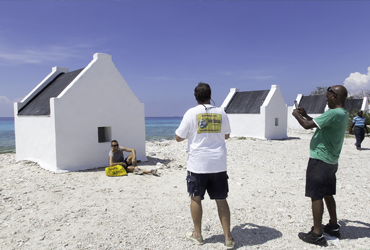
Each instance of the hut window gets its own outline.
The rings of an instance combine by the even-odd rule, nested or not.
[[[106,142],[110,142],[111,140],[111,127],[98,127],[98,142],[101,143]]]
[[[275,118],[275,126],[279,126],[279,118]]]

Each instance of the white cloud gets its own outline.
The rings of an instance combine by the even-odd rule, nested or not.
[[[352,73],[346,78],[344,82],[344,86],[349,90],[355,91],[357,90],[361,90],[370,89],[370,67],[368,67],[367,70],[368,70],[367,74],[362,74],[358,72]]]
[[[0,117],[10,117],[14,116],[14,115],[13,108],[14,110],[13,102],[9,100],[6,96],[0,96]]]
[[[0,103],[2,103],[6,104],[13,103],[5,96],[0,96]]]
[[[59,62],[71,59],[75,59],[83,56],[83,50],[92,47],[87,45],[80,45],[69,47],[55,45],[41,48],[23,49],[17,49],[15,50],[5,46],[0,46],[0,63],[25,64],[38,64],[46,62]]]

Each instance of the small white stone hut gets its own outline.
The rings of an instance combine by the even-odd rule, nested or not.
[[[252,137],[262,139],[282,139],[287,138],[287,106],[284,101],[279,85],[272,85],[270,90],[252,91],[239,92],[239,89],[235,88],[231,88],[229,93],[222,105],[229,118],[231,129],[231,137]]]
[[[122,146],[136,149],[138,160],[146,161],[145,144],[145,123],[144,104],[139,101],[113,63],[111,55],[96,53],[90,63],[84,68],[69,72],[69,68],[53,67],[52,72],[20,102],[14,104],[15,116],[16,154],[17,161],[28,160],[39,163],[41,167],[54,172],[85,170],[108,165],[108,153],[111,148],[109,143],[113,139],[117,139]]]

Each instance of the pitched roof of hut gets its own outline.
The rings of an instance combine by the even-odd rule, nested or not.
[[[298,106],[304,108],[308,114],[321,114],[325,112],[326,103],[326,96],[324,95],[313,95],[311,96],[302,96],[302,97]]]
[[[260,91],[253,91],[237,92],[227,107],[226,106],[225,112],[229,114],[237,114],[235,113],[242,114],[259,114],[260,112],[260,108],[265,100],[270,90],[262,90]]]
[[[362,105],[363,103],[363,99],[347,99],[345,103],[345,108],[348,112],[352,112],[354,110],[358,111],[361,110]]]
[[[50,98],[56,97],[76,78],[83,69],[84,68],[66,73],[61,73],[54,78],[50,83],[41,90],[27,103],[18,111],[18,115],[50,115]]]

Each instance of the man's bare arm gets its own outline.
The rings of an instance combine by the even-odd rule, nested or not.
[[[184,138],[182,138],[175,134],[176,138],[177,143],[178,142],[180,142],[186,139]]]
[[[136,157],[136,150],[134,149],[123,147],[121,147],[122,150],[126,152],[131,152],[133,155],[134,156]]]
[[[305,111],[303,113],[301,110],[297,109],[295,109],[292,114],[297,120],[303,128],[308,129],[309,129],[317,127],[316,123],[313,121],[312,117],[308,116]]]

